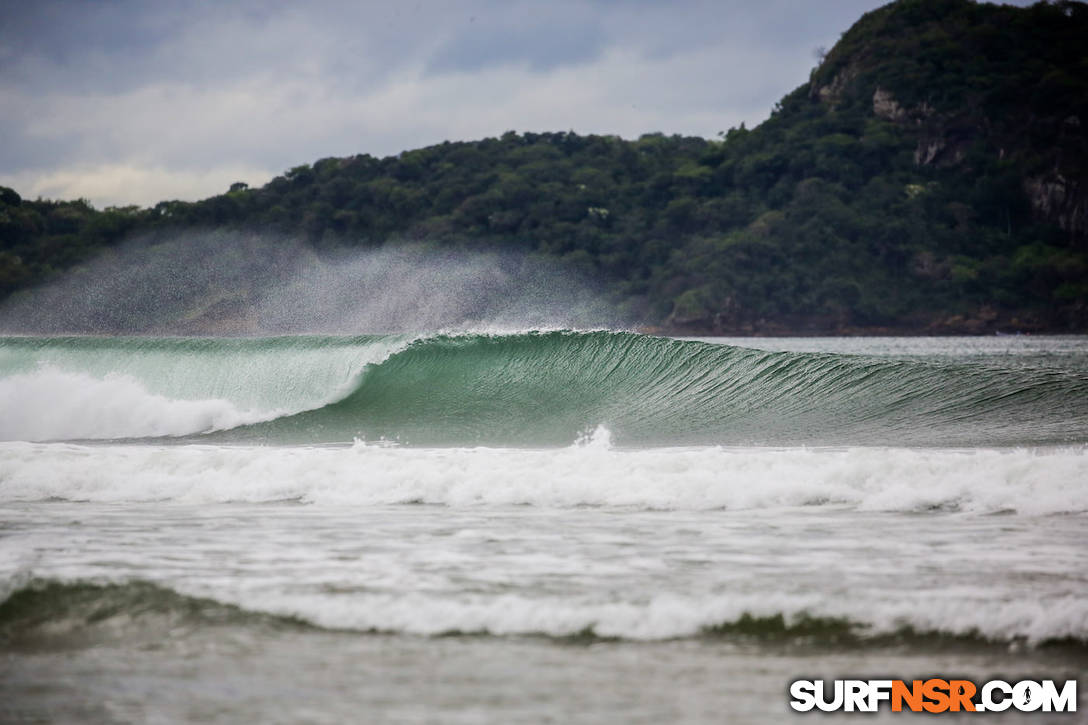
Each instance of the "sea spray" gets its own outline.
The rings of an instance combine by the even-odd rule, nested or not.
[[[232,335],[401,333],[500,326],[507,329],[624,325],[628,317],[597,293],[597,284],[573,266],[520,251],[479,246],[465,249],[391,240],[380,248],[352,246],[316,248],[291,236],[235,230],[163,229],[145,233],[92,259],[47,284],[18,293],[0,304],[0,332],[33,334]]]

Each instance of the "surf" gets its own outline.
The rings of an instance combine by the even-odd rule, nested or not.
[[[922,652],[952,647],[1000,654],[1016,647],[1058,647],[1083,656],[1088,650],[1088,632],[1083,627],[1084,603],[1068,596],[1061,616],[1042,617],[1037,607],[982,607],[952,624],[936,625],[934,616],[903,605],[868,608],[844,606],[819,615],[816,597],[774,595],[699,598],[662,596],[643,602],[575,603],[516,596],[501,597],[486,604],[413,595],[365,597],[350,608],[304,599],[242,604],[225,597],[193,596],[154,582],[135,580],[108,582],[79,580],[35,579],[12,584],[0,603],[0,642],[20,647],[65,646],[72,643],[138,640],[143,636],[165,637],[181,628],[230,626],[266,630],[323,630],[364,635],[535,637],[561,641],[623,640],[644,642],[682,639],[719,640],[821,651],[829,648],[902,647]]]
[[[6,412],[0,436],[8,440],[139,439],[167,436],[247,443],[349,443],[356,439],[419,446],[566,446],[603,424],[619,446],[727,445],[732,446],[831,445],[988,446],[1072,445],[1088,442],[1088,375],[1079,370],[827,353],[775,352],[627,332],[558,330],[502,333],[455,333],[418,336],[314,336],[237,339],[199,338],[4,338],[0,343],[0,408]]]
[[[151,503],[204,504],[288,502],[321,506],[371,506],[424,505],[455,509],[516,506],[549,509],[605,508],[632,511],[703,511],[775,509],[780,507],[849,508],[863,512],[1058,515],[1088,512],[1088,490],[1078,484],[1088,478],[1088,450],[1083,447],[1046,449],[796,448],[792,449],[707,447],[616,449],[603,428],[584,440],[562,449],[458,448],[416,448],[357,442],[351,446],[253,446],[0,443],[0,486],[8,502],[81,501],[109,504]]]

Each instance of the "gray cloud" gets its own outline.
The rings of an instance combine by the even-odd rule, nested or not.
[[[525,65],[535,72],[545,72],[561,66],[578,65],[598,57],[604,48],[606,40],[601,14],[586,5],[565,7],[561,4],[541,3],[528,4],[508,3],[498,7],[480,7],[481,12],[469,16],[453,27],[454,32],[437,52],[428,60],[427,69],[432,72],[471,72],[504,65]]]
[[[235,3],[42,0],[34,3],[5,3],[0,14],[0,181],[28,196],[86,197],[96,204],[151,204],[163,198],[197,199],[222,191],[235,179],[260,184],[289,167],[322,157],[364,153],[386,155],[446,140],[474,139],[511,130],[566,130],[634,136],[653,131],[711,136],[743,121],[751,125],[765,118],[775,101],[806,79],[816,46],[828,46],[878,0],[844,0],[835,3],[711,2],[467,0],[384,3],[323,0],[305,3],[244,1]]]

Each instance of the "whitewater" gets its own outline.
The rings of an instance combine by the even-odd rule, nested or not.
[[[1079,676],[1088,660],[1088,337],[673,339],[622,331],[494,330],[424,334],[220,338],[11,336],[0,338],[0,602],[0,719],[62,721],[434,721],[538,721],[719,722],[788,722],[787,683],[802,676]]]

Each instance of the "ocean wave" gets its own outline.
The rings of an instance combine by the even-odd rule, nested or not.
[[[661,510],[708,510],[840,505],[868,511],[1052,514],[1088,512],[1088,448],[1037,449],[799,448],[743,448],[711,447],[618,449],[611,446],[606,428],[578,443],[563,449],[448,448],[416,449],[359,442],[350,447],[159,445],[0,444],[0,500],[11,502],[56,499],[101,502],[168,502],[185,503],[294,501],[319,505],[363,505],[429,504],[454,507],[525,505],[558,508],[590,506]]]
[[[1060,645],[1088,650],[1088,604],[1073,596],[1050,602],[992,602],[965,608],[956,602],[879,604],[782,595],[692,598],[664,594],[642,601],[597,602],[517,596],[440,598],[413,593],[341,598],[331,595],[266,595],[252,602],[182,593],[168,586],[145,581],[69,581],[34,579],[14,585],[0,604],[0,642],[24,643],[38,639],[86,639],[95,633],[126,638],[139,629],[176,633],[185,626],[256,626],[272,628],[310,628],[346,632],[424,636],[544,637],[558,640],[593,639],[652,641],[683,639],[717,639],[812,646],[884,646],[895,644],[927,648],[952,643],[971,646]]]
[[[321,407],[352,393],[366,364],[383,359],[407,342],[405,338],[363,336],[340,338],[291,337],[250,339],[65,337],[61,338],[0,338],[0,440],[98,440],[194,436],[270,420]]]
[[[832,354],[770,352],[627,333],[554,331],[545,333],[438,336],[419,339],[367,368],[354,392],[324,407],[236,431],[241,437],[275,441],[331,441],[354,437],[390,439],[416,445],[566,445],[595,424],[606,424],[620,445],[709,445],[845,444],[984,445],[1082,442],[1088,438],[1088,376],[1069,371],[1005,370],[973,365],[884,359]]]
[[[619,446],[718,445],[869,445],[964,446],[1079,444],[1088,441],[1088,375],[1076,370],[1005,368],[984,365],[817,353],[770,352],[623,332],[550,331],[492,334],[470,333],[420,337],[284,338],[257,340],[27,340],[8,338],[0,346],[8,376],[0,381],[4,437],[24,441],[210,434],[216,440],[285,443],[349,442],[355,438],[419,445],[564,446],[599,424],[607,425]],[[123,415],[131,400],[132,416]]]

